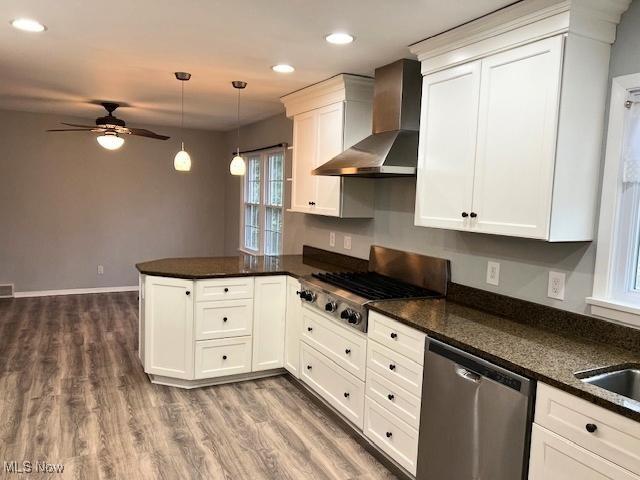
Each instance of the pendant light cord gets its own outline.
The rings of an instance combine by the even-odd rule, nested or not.
[[[239,156],[239,151],[240,131],[240,89],[238,89],[237,110],[237,156]]]
[[[185,151],[184,150],[184,85],[185,81],[181,81],[181,150]]]

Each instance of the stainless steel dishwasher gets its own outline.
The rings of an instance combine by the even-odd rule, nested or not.
[[[428,338],[425,355],[417,471],[416,480],[524,480],[527,469],[533,386],[532,381],[444,343]]]

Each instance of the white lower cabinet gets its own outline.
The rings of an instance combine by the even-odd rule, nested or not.
[[[159,277],[147,277],[145,281],[145,309],[144,313],[145,371],[151,374],[181,379],[193,379],[194,346],[193,333],[193,281],[182,279]]]
[[[196,340],[202,340],[252,335],[253,325],[253,300],[249,299],[239,300],[219,301],[197,302],[195,308],[195,334]]]
[[[408,392],[388,379],[383,377],[372,370],[367,370],[366,395],[415,429],[419,428],[421,401],[420,397],[414,395]]]
[[[301,378],[323,398],[339,412],[359,428],[363,429],[364,391],[364,382],[339,367],[331,360],[305,343],[301,344]]]
[[[529,480],[640,480],[640,478],[627,470],[534,423],[532,432]]]
[[[371,399],[367,397],[365,401],[365,412],[364,433],[379,447],[413,475],[416,473],[418,442],[418,430],[408,425],[397,417]]]
[[[255,277],[254,318],[252,371],[266,370],[283,367],[284,361],[284,346],[286,303],[286,276]]]
[[[423,373],[423,367],[415,362],[391,349],[384,346],[372,340],[369,340],[367,350],[367,368],[396,384],[408,392],[416,396],[421,396]]]
[[[236,338],[230,338],[211,340],[197,341],[195,347],[195,379],[201,379],[246,373],[251,372],[252,346],[252,337],[238,337]]]
[[[302,302],[298,294],[301,288],[299,281],[291,277],[287,277],[286,286],[286,302],[284,361],[284,367],[293,375],[298,379],[300,376],[299,368],[300,358],[300,340],[302,320]]]
[[[529,476],[529,480],[640,480],[640,423],[639,423],[563,391],[539,382],[537,388],[535,414],[532,437]]]

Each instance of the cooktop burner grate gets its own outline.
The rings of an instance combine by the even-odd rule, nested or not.
[[[356,294],[370,300],[376,300],[410,298],[438,298],[443,296],[435,292],[389,277],[373,272],[344,272],[342,273],[316,273],[312,276],[324,282],[325,282]]]

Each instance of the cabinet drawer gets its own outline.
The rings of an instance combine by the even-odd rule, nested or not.
[[[408,392],[370,369],[367,371],[366,386],[366,396],[372,399],[412,427],[418,429],[420,416],[421,404],[420,398]]]
[[[367,368],[372,370],[415,396],[421,397],[421,392],[423,372],[422,366],[398,353],[370,339],[367,349]]]
[[[301,347],[301,378],[331,405],[361,430],[363,427],[364,391],[364,382],[339,367],[321,353],[302,342]]]
[[[399,322],[384,316],[376,312],[369,312],[368,337],[407,357],[421,365],[423,364],[425,352],[425,344],[426,334],[402,324]]]
[[[200,379],[247,373],[251,371],[251,354],[252,336],[227,339],[220,339],[199,341],[195,343],[195,378]]]
[[[241,299],[248,299],[253,298],[254,281],[253,277],[229,277],[225,278],[200,280],[196,281],[196,302],[207,301]]]
[[[302,314],[303,321],[302,330],[302,339],[307,343],[328,357],[340,366],[360,379],[365,380],[366,351],[367,340],[364,335],[353,330],[338,324],[334,321],[304,307]]]
[[[582,399],[542,383],[538,383],[536,405],[535,422],[544,427],[598,455],[639,475],[640,471],[640,424]],[[593,433],[587,432],[586,424],[594,424],[597,428]]]
[[[367,397],[365,400],[365,410],[364,433],[377,445],[414,476],[416,473],[417,456],[418,442],[418,431],[406,424],[397,417],[379,405],[374,401]]]
[[[195,312],[195,326],[196,340],[202,340],[243,336],[252,335],[253,304],[253,300],[231,300],[229,301],[197,302]]]
[[[638,476],[590,452],[538,425],[534,424],[532,430],[529,480],[640,480]]]

